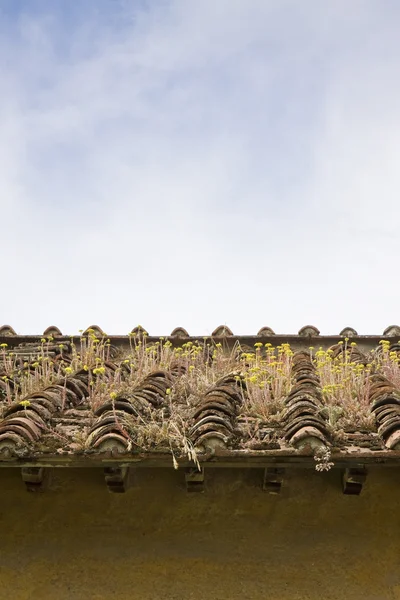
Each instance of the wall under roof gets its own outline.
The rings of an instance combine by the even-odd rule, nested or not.
[[[205,494],[186,493],[183,472],[165,469],[141,470],[137,473],[135,486],[125,494],[109,494],[101,469],[57,469],[53,476],[51,488],[47,492],[29,493],[24,489],[19,469],[0,469],[0,598],[17,600],[37,598],[43,600],[96,600],[114,598],[121,600],[252,600],[269,598],[279,600],[332,599],[394,600],[400,597],[400,470],[393,468],[371,469],[362,493],[357,497],[342,495],[339,471],[334,469],[328,473],[294,470],[287,475],[280,495],[270,495],[260,489],[262,472],[255,469],[210,470]]]

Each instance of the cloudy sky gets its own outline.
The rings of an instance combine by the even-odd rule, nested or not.
[[[318,326],[322,334],[337,333],[348,324],[362,333],[381,333],[387,325],[400,322],[399,284],[400,174],[400,3],[394,0],[109,0],[0,0],[0,210],[1,266],[0,322],[10,324],[20,333],[40,333],[52,323],[68,334],[96,323],[108,333],[127,333],[140,322],[151,334],[167,335],[178,324],[194,335],[209,334],[217,325],[226,324],[237,334],[254,333],[265,324],[277,332],[295,333],[306,323]]]

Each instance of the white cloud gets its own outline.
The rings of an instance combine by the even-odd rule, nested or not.
[[[326,333],[335,333],[349,323],[363,333],[380,333],[391,321],[400,321],[396,297],[398,205],[399,104],[397,27],[400,11],[373,1],[347,3],[232,1],[190,3],[176,0],[133,12],[134,2],[103,4],[101,9],[62,27],[64,15],[29,10],[13,16],[13,27],[3,25],[0,67],[0,196],[2,253],[1,319],[22,332],[40,332],[52,322],[68,333],[96,322],[109,333],[124,333],[140,322],[153,333],[166,334],[179,324],[195,334],[210,333],[218,324],[227,323],[236,333],[255,333],[263,324],[292,334],[309,321]]]

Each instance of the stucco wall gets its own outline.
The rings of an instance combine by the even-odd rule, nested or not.
[[[212,471],[208,492],[202,495],[185,493],[182,473],[171,470],[138,471],[135,488],[124,495],[110,494],[104,484],[101,470],[57,470],[53,479],[53,489],[43,494],[30,494],[25,491],[18,470],[0,469],[0,599],[80,600],[86,598],[96,600],[114,598],[121,600],[259,599],[290,600],[316,599],[371,600],[400,599],[400,471],[392,469],[372,471],[361,497],[342,496],[338,473],[293,472],[280,496],[269,495],[256,488],[262,478],[260,471]]]

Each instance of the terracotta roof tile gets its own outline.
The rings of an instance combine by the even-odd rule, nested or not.
[[[383,335],[392,337],[396,336],[396,337],[400,336],[400,327],[396,325],[391,325],[384,330]]]
[[[233,334],[229,327],[228,327],[224,325],[218,327],[211,333],[212,337],[224,337],[233,336]]]
[[[185,329],[181,327],[177,327],[170,333],[171,337],[183,338],[190,337],[188,333]]]
[[[358,335],[357,331],[353,328],[351,327],[346,327],[340,331],[340,336],[347,337],[357,337]]]
[[[268,337],[274,335],[275,335],[275,333],[270,327],[264,326],[258,331],[257,336],[262,337]]]
[[[11,326],[7,325],[2,325],[4,326],[0,326],[0,336],[13,336],[17,335],[13,328]]]
[[[298,335],[304,337],[315,337],[319,336],[320,332],[317,328],[311,325],[306,325],[308,326],[304,326],[299,330]]]
[[[309,352],[302,351],[294,354],[292,368],[293,385],[285,401],[287,408],[284,418],[286,422],[286,437],[292,445],[300,449],[306,446],[316,448],[327,444],[330,436],[325,421],[320,415],[322,407],[322,394],[320,380],[316,373],[316,369]]]
[[[62,337],[62,333],[58,327],[54,326],[48,326],[43,333],[43,336],[46,337]]]
[[[168,454],[179,460],[200,461],[210,456],[231,457],[247,455],[256,461],[258,455],[313,457],[328,464],[328,460],[366,452],[390,460],[400,452],[400,343],[397,339],[398,326],[387,327],[383,341],[379,336],[360,336],[351,328],[342,329],[341,336],[321,336],[314,326],[303,327],[297,336],[280,336],[265,326],[255,336],[236,336],[224,325],[214,330],[212,336],[195,339],[179,326],[166,338],[149,336],[142,327],[135,328],[129,336],[106,336],[98,326],[88,327],[81,336],[66,337],[54,326],[47,328],[43,336],[18,336],[8,325],[0,329],[0,461],[37,459],[41,457],[83,456],[88,458],[106,453],[132,455]]]

